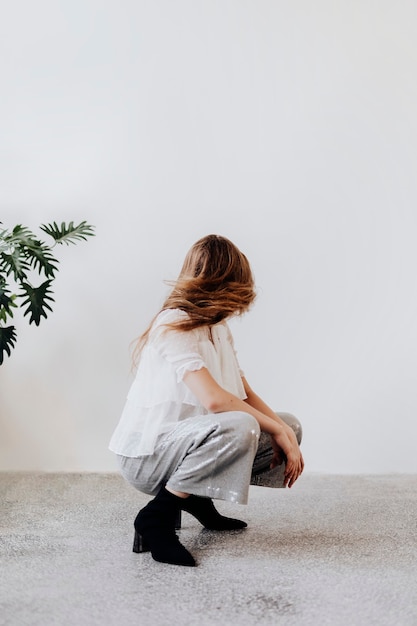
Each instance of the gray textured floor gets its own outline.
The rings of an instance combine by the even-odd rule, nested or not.
[[[184,513],[181,541],[194,553],[199,565],[195,568],[183,568],[155,563],[149,554],[138,555],[131,552],[133,519],[137,511],[147,500],[115,474],[4,474],[0,475],[2,511],[1,520],[1,586],[0,623],[9,626],[169,625],[220,625],[353,626],[417,626],[417,476],[303,476],[291,491],[252,487],[248,507],[219,503],[220,511],[240,516],[250,524],[247,530],[223,534],[202,530],[197,521]]]

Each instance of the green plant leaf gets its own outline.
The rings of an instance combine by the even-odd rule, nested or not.
[[[28,305],[24,313],[24,316],[30,314],[29,324],[34,323],[39,326],[42,317],[47,318],[47,314],[46,309],[53,311],[47,301],[55,301],[50,295],[53,291],[49,288],[53,280],[47,280],[38,287],[33,287],[27,283],[22,283],[22,287],[25,292],[17,297],[25,298],[22,304],[22,307]]]
[[[11,349],[13,349],[16,341],[16,334],[14,326],[4,327],[0,327],[0,366],[3,362],[4,358],[4,353],[6,353],[9,357],[11,353]]]
[[[78,226],[74,226],[72,220],[68,225],[64,222],[62,222],[60,228],[56,222],[49,224],[40,226],[40,229],[52,237],[56,243],[64,243],[68,245],[71,243],[75,244],[77,240],[86,240],[88,236],[94,236],[93,227],[85,222],[87,221],[82,221]]]
[[[18,281],[25,279],[30,268],[29,264],[23,255],[20,246],[16,246],[11,253],[0,252],[0,272],[3,272],[7,275],[13,274],[15,280]]]
[[[13,245],[8,241],[9,233],[7,230],[2,229],[1,231],[0,229],[0,251],[1,253],[5,252],[5,253],[9,254],[12,249],[13,251]]]
[[[8,316],[13,317],[12,307],[16,308],[17,306],[14,301],[16,296],[10,295],[10,291],[7,286],[6,282],[0,278],[0,321],[6,322]]]
[[[34,239],[30,244],[26,244],[23,254],[29,262],[30,266],[39,271],[39,275],[43,271],[46,277],[54,277],[57,270],[57,264],[60,262],[51,254],[50,249],[47,245]]]
[[[36,240],[35,236],[30,229],[22,225],[19,224],[14,227],[12,232],[6,237],[5,236],[5,240],[13,244],[21,244],[25,246]]]
[[[83,221],[75,227],[72,221],[68,225],[63,221],[60,226],[55,222],[40,227],[42,231],[52,237],[55,243],[51,246],[38,239],[29,228],[20,224],[16,225],[12,231],[0,227],[0,323],[6,324],[8,317],[13,317],[13,309],[17,307],[16,298],[20,299],[19,305],[24,309],[24,315],[30,315],[29,322],[39,325],[42,317],[47,318],[48,311],[52,311],[50,304],[53,300],[51,286],[58,268],[59,261],[52,255],[52,248],[58,243],[74,244],[79,240],[85,240],[90,236],[94,236],[94,227]],[[16,341],[15,326],[0,326],[0,366],[3,362],[4,354],[9,355]],[[47,279],[40,287],[32,287],[28,281],[28,274],[33,270],[38,270],[39,274],[44,273]],[[21,288],[21,293],[11,295],[7,277],[11,275]]]

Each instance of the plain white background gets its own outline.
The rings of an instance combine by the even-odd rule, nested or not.
[[[417,136],[417,6],[414,1],[328,0],[286,2],[279,0],[37,0],[18,0],[3,7],[0,31],[1,64],[0,219],[7,228],[21,222],[37,231],[42,222],[85,219],[96,226],[96,238],[56,251],[61,264],[56,282],[54,313],[37,328],[17,313],[18,345],[0,369],[0,470],[114,471],[117,464],[106,446],[119,417],[130,382],[130,343],[143,330],[168,292],[164,280],[175,279],[186,251],[196,239],[212,231],[229,237],[249,256],[259,290],[253,311],[232,324],[241,364],[251,385],[273,407],[295,413],[303,424],[306,471],[336,473],[417,472],[416,438],[417,388],[416,206]]]

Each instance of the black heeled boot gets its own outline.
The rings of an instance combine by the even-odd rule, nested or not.
[[[182,500],[180,504],[182,509],[194,516],[204,527],[210,530],[228,530],[241,529],[247,527],[246,522],[236,519],[223,516],[217,511],[211,499],[193,495],[191,495],[187,498]]]
[[[188,566],[195,566],[195,560],[185,547],[180,543],[175,531],[175,524],[182,499],[162,488],[154,499],[149,502],[138,514],[134,522],[135,530],[135,535],[133,547],[133,552],[142,552],[150,550],[154,560],[165,563]]]

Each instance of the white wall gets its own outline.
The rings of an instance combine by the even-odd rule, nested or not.
[[[277,0],[37,0],[17,0],[3,8],[0,29],[1,64],[0,219],[8,227],[21,222],[35,229],[41,222],[85,219],[96,226],[97,238],[57,252],[62,266],[56,282],[54,314],[38,328],[17,315],[18,345],[0,369],[0,469],[112,470],[117,468],[107,444],[122,408],[131,377],[129,346],[158,308],[167,290],[162,280],[175,278],[187,248],[199,237],[212,231],[231,237],[250,258],[260,292],[254,310],[233,325],[241,363],[253,387],[274,407],[296,413],[304,424],[304,452],[308,470],[335,473],[417,472],[416,297],[417,44],[415,37],[417,6],[414,1],[327,0],[288,2]]]

